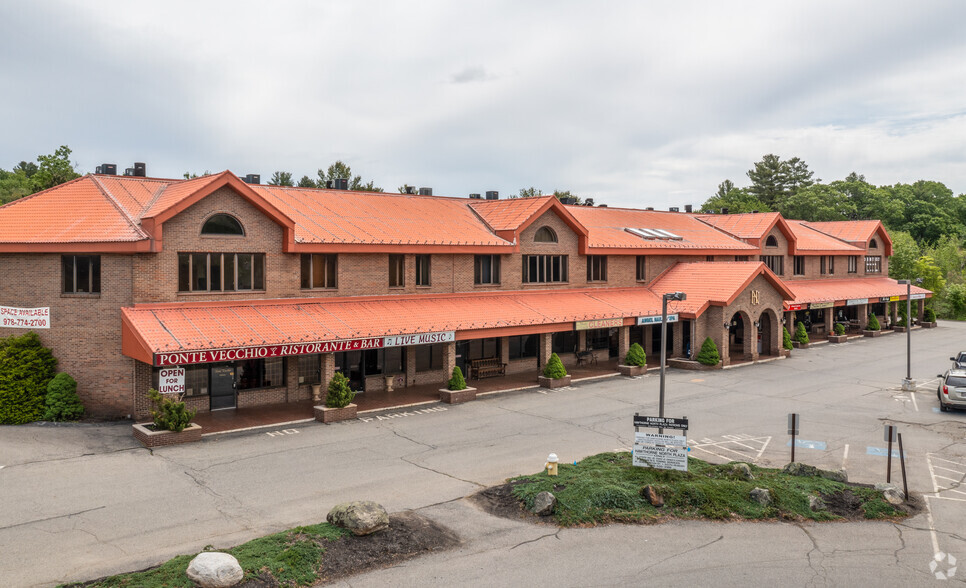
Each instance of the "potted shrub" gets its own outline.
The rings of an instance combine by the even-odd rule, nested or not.
[[[720,354],[716,345],[710,337],[706,337],[698,354],[696,359],[701,365],[712,367],[716,366],[721,362]]]
[[[793,343],[791,335],[788,330],[784,325],[782,328],[783,338],[781,354],[786,357],[791,355],[791,351],[793,348]]]
[[[566,370],[559,357],[556,353],[552,353],[548,361],[543,370],[542,375],[538,376],[538,382],[541,387],[551,388],[557,388],[570,385],[571,381],[571,376],[567,374]]]
[[[904,304],[900,303],[899,308],[897,313],[898,317],[896,322],[893,328],[897,332],[905,332],[908,327],[907,320],[906,309]]]
[[[935,312],[931,307],[926,307],[924,313],[924,317],[921,326],[924,328],[934,328],[938,325]]]
[[[794,348],[808,348],[810,341],[805,326],[804,322],[798,322],[797,325],[793,343]]]
[[[646,372],[646,356],[644,351],[640,344],[634,342],[630,347],[625,357],[624,363],[618,365],[619,370],[622,375],[630,377],[635,376],[640,376]]]
[[[196,412],[187,408],[182,395],[178,395],[176,400],[167,395],[162,395],[157,389],[150,389],[148,395],[154,406],[151,412],[153,421],[149,423],[133,424],[133,436],[148,448],[200,441],[202,430],[201,426],[191,422]]]
[[[875,337],[881,335],[881,327],[876,315],[870,313],[867,325],[867,329],[862,332],[867,337]]]
[[[467,386],[465,379],[459,366],[454,366],[451,377],[446,388],[440,390],[440,400],[445,403],[454,404],[470,401],[476,398],[477,389]]]
[[[845,325],[841,323],[834,323],[833,330],[834,334],[829,336],[828,340],[833,343],[841,343],[847,341],[848,338],[845,333],[846,333]]]
[[[345,375],[337,371],[328,384],[324,406],[314,406],[316,420],[325,423],[329,423],[347,420],[355,418],[357,414],[357,405],[352,403],[355,393],[351,388]]]

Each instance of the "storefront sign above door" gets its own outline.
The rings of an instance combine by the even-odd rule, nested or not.
[[[662,321],[662,317],[658,315],[659,316],[654,316],[638,317],[637,321],[637,325],[660,324]],[[667,317],[667,323],[677,322],[679,319],[679,314],[668,314]]]
[[[575,322],[575,330],[586,330],[602,328],[617,327],[623,326],[623,318],[615,318],[611,319],[605,319],[581,321]]]
[[[902,298],[899,296],[890,296],[889,299],[890,303],[892,301],[898,301]]]
[[[789,304],[788,307],[788,311],[794,311],[803,310],[807,308],[807,304],[805,303],[799,303],[797,304]]]
[[[834,307],[834,302],[820,302],[816,303],[811,303],[809,306],[810,309],[819,309],[830,308]]]
[[[865,299],[850,299],[846,301],[846,305],[848,306],[852,306],[868,304],[868,300],[867,298]]]
[[[446,342],[450,342],[455,340],[455,331],[441,332],[393,336],[384,338],[383,347],[391,347],[415,345],[430,344]]]
[[[909,297],[910,300],[914,300],[925,299],[925,294],[923,293],[919,293],[915,294],[911,294]]]
[[[275,357],[373,349],[377,349],[383,347],[383,337],[299,344],[256,346],[216,350],[175,352],[154,354],[154,365],[158,367],[174,365],[183,365],[224,362],[252,359],[261,359]]]

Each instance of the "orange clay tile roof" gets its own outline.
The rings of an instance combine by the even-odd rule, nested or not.
[[[556,196],[546,196],[526,198],[516,198],[504,200],[470,200],[470,207],[495,231],[515,231],[520,227],[548,202]]]
[[[696,250],[745,253],[759,251],[756,247],[746,244],[703,223],[690,215],[679,213],[603,207],[567,206],[566,210],[589,230],[588,247],[604,249],[639,249],[656,251],[665,250]],[[628,232],[625,228],[662,229],[683,238],[680,240],[648,240]]]
[[[774,212],[765,213],[723,214],[706,214],[694,215],[698,219],[740,239],[761,239],[780,217],[780,213]]]
[[[786,286],[793,291],[795,297],[790,303],[832,302],[845,300],[868,299],[872,302],[877,302],[880,297],[900,296],[904,300],[907,292],[907,286],[898,284],[895,280],[886,277],[872,278],[864,278],[808,280],[798,280],[786,282]],[[925,294],[928,298],[933,294],[929,291],[912,285],[911,292],[915,294]]]
[[[856,220],[852,221],[808,222],[807,225],[814,229],[844,241],[855,242],[866,242],[874,234],[876,230],[881,224],[879,220]]]
[[[687,300],[669,302],[669,308],[673,306],[676,312],[700,314],[708,305],[729,305],[758,275],[764,275],[785,299],[790,299],[793,294],[761,261],[747,262],[708,262],[678,263],[657,277],[649,287],[658,296],[671,292],[680,291],[687,293]]]
[[[151,304],[122,308],[123,322],[142,340],[147,353],[199,351],[251,346],[306,343],[396,335],[563,323],[584,320],[633,317],[660,314],[661,300],[645,287],[615,289],[547,290],[519,292],[378,297]]]
[[[467,199],[398,194],[371,193],[340,190],[323,190],[256,185],[251,187],[295,222],[295,243],[402,244],[510,246],[510,243],[492,233],[471,210]]]
[[[812,228],[809,223],[795,220],[786,221],[796,238],[796,252],[816,254],[838,254],[857,255],[863,253],[865,250]]]

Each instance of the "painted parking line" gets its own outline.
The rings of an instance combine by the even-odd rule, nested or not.
[[[825,442],[796,439],[796,448],[802,448],[818,450],[823,451],[827,449],[827,445]],[[786,442],[786,447],[791,447],[791,441]]]
[[[702,451],[729,461],[739,460],[754,463],[759,459],[772,439],[771,436],[756,437],[745,434],[725,435],[718,440],[710,438],[704,438],[699,441],[689,441],[690,448]]]
[[[887,448],[871,447],[867,445],[867,454],[869,455],[887,457],[889,453]],[[892,449],[892,458],[899,458],[900,456],[898,449]]]
[[[927,453],[927,462],[932,480],[936,497],[941,498],[966,502],[966,462],[966,458],[960,458],[953,460]]]

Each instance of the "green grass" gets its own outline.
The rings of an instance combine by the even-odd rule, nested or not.
[[[235,556],[245,573],[246,579],[268,572],[283,586],[311,586],[318,578],[322,563],[325,544],[347,534],[345,530],[326,523],[299,527],[256,539],[224,551]],[[135,587],[142,588],[193,588],[194,584],[187,577],[185,572],[194,555],[182,555],[174,558],[158,567],[145,571],[116,575],[88,584],[70,584],[65,586],[85,586],[100,588]]]
[[[720,520],[743,519],[807,519],[822,521],[841,518],[828,511],[810,511],[809,496],[829,496],[848,488],[862,500],[865,518],[890,518],[906,516],[904,512],[891,506],[874,489],[857,487],[823,478],[785,475],[781,470],[750,466],[755,480],[744,480],[732,472],[730,464],[714,465],[695,458],[688,458],[688,472],[633,467],[630,452],[591,455],[576,465],[560,464],[558,477],[551,477],[544,473],[514,478],[513,492],[529,509],[537,494],[543,491],[552,492],[558,500],[554,516],[557,523],[563,526],[590,525],[611,522],[646,522],[669,516]],[[653,485],[665,500],[664,508],[653,508],[641,494],[642,487]],[[766,507],[753,502],[748,495],[756,487],[771,490],[772,504]]]

